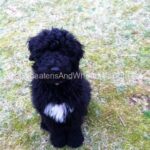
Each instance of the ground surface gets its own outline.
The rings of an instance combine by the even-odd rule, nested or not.
[[[92,94],[92,101],[89,108],[89,113],[83,126],[83,130],[85,135],[85,143],[79,150],[150,150],[150,98],[148,94],[150,91],[149,87],[150,65],[150,0],[106,0],[52,0],[1,0],[0,4],[0,81],[0,150],[51,150],[55,149],[49,143],[48,138],[48,134],[40,130],[39,125],[39,117],[31,106],[30,95],[31,65],[28,59],[29,55],[26,42],[29,37],[34,35],[43,28],[62,27],[74,33],[81,41],[85,46],[85,57],[81,62],[80,66],[83,71],[88,77],[91,83],[93,91]],[[63,148],[68,150],[69,148]]]

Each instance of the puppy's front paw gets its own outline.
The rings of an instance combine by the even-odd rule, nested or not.
[[[80,130],[75,130],[70,132],[68,136],[68,138],[67,145],[73,148],[76,148],[82,145],[84,140],[84,138],[81,130],[79,129]]]
[[[66,135],[64,134],[51,134],[51,139],[50,137],[51,142],[54,147],[61,148],[65,146],[66,144]]]

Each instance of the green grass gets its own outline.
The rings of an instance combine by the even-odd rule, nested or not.
[[[93,1],[89,0],[85,1],[81,0],[78,1],[74,0],[55,0],[51,1],[47,0],[32,1],[6,0],[0,2],[0,93],[0,141],[1,145],[0,149],[19,150],[51,150],[55,149],[49,143],[49,139],[48,134],[40,130],[39,124],[41,119],[32,107],[30,94],[31,68],[31,64],[28,59],[29,55],[26,43],[29,37],[34,35],[44,28],[58,27],[62,27],[74,33],[77,37],[85,46],[85,56],[80,63],[80,67],[85,75],[97,75],[97,78],[88,77],[92,87],[92,99],[89,107],[88,114],[83,125],[83,130],[85,137],[85,141],[83,145],[79,150],[134,150],[149,150],[150,144],[150,100],[149,92],[150,48],[149,11],[150,6],[148,2],[123,0],[97,0]],[[68,150],[71,148],[65,147],[64,150]]]

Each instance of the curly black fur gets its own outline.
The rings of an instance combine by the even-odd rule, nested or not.
[[[81,125],[83,121],[84,116],[85,116],[90,99],[90,90],[91,92],[90,86],[87,80],[82,75],[78,78],[66,79],[59,78],[55,79],[44,79],[34,78],[32,81],[32,101],[35,108],[41,117],[41,127],[51,133],[50,139],[52,144],[56,147],[62,147],[66,145],[73,147],[77,147],[83,144],[84,138],[81,129]],[[34,61],[32,68],[33,70],[33,74],[39,75],[43,73],[50,74],[59,74],[60,72],[64,74],[76,73],[81,74],[79,67],[79,62],[82,57],[84,52],[83,47],[80,43],[72,34],[65,30],[61,29],[54,28],[51,30],[45,30],[41,31],[38,35],[29,39],[28,43],[30,54],[30,60]],[[67,112],[67,116],[64,122],[58,122],[54,119],[44,114],[44,109],[49,103],[58,104],[66,103],[70,108],[73,108],[73,112]],[[51,69],[54,68],[54,70]]]

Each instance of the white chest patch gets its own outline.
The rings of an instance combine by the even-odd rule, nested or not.
[[[58,104],[49,103],[45,108],[44,110],[44,114],[52,118],[57,122],[63,123],[63,121],[64,123],[67,116],[68,113],[72,113],[73,111],[73,109],[68,105],[66,103]]]

